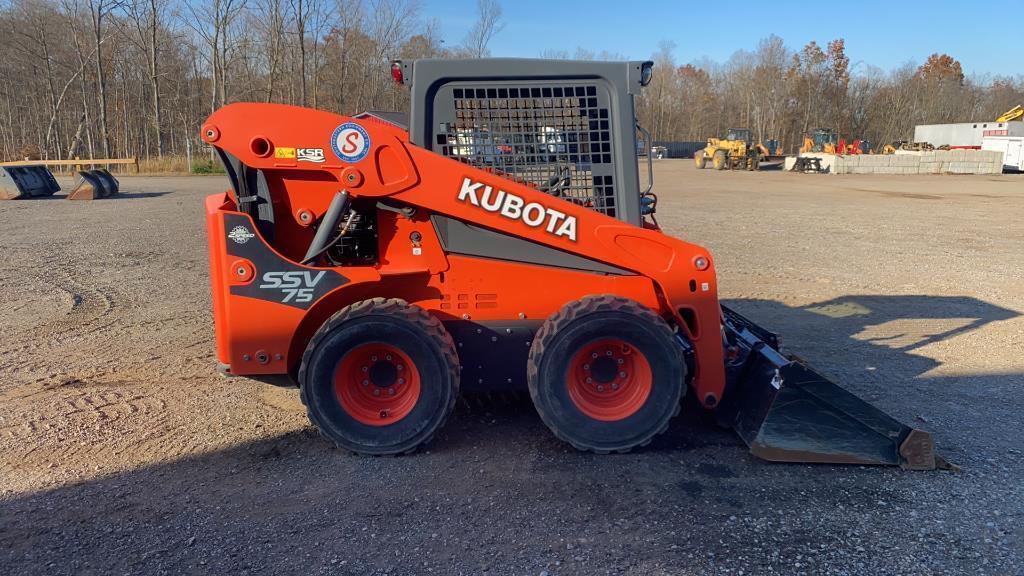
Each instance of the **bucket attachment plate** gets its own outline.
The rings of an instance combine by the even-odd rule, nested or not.
[[[777,351],[777,337],[723,306],[724,328],[733,359],[726,364],[729,380],[728,403],[722,406],[722,415],[748,445],[754,455],[769,461],[898,465],[906,469],[929,470],[945,466],[945,462],[934,454],[934,444],[930,434],[907,426],[832,382],[795,357],[785,357]]]

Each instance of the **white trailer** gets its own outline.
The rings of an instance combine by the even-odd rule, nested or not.
[[[914,142],[927,142],[935,146],[949,146],[955,148],[981,148],[983,138],[990,137],[1016,136],[1024,137],[1024,122],[1002,122],[988,121],[981,122],[946,124],[922,125],[915,126],[914,137]]]
[[[1008,170],[1021,172],[1024,171],[1024,137],[990,136],[983,139],[982,146],[982,150],[988,150],[1003,152],[1003,167],[1004,171]]]

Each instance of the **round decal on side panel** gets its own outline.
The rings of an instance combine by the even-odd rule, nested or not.
[[[333,133],[331,143],[334,154],[344,161],[351,163],[357,162],[365,158],[370,149],[370,137],[363,127],[353,122],[347,122],[337,127]]]

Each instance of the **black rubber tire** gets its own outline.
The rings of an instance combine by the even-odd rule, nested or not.
[[[453,410],[459,392],[459,364],[453,340],[439,320],[419,307],[398,299],[377,298],[355,303],[339,311],[323,324],[312,337],[304,353],[298,375],[302,400],[310,420],[323,436],[339,447],[359,454],[372,455],[408,454],[427,443],[443,425]],[[420,394],[411,412],[399,421],[386,426],[371,426],[357,421],[341,406],[334,389],[334,374],[346,351],[369,342],[381,342],[397,347],[410,357],[420,374]]]
[[[648,308],[634,301],[611,295],[597,295],[584,298],[567,304],[557,313],[545,321],[532,342],[527,369],[529,391],[535,407],[543,420],[555,436],[580,450],[598,453],[623,452],[648,444],[655,436],[667,430],[670,420],[679,413],[682,396],[685,392],[686,369],[680,346],[674,341],[673,332],[669,325]],[[601,421],[584,414],[569,396],[567,378],[570,362],[575,352],[587,344],[605,337],[613,337],[625,340],[634,348],[643,353],[652,370],[652,388],[646,401],[633,415],[619,421]]]
[[[723,150],[717,150],[712,157],[712,164],[714,169],[723,170],[730,168],[731,164],[731,160],[727,152]]]

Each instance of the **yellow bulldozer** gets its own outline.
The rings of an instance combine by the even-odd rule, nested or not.
[[[757,170],[764,150],[763,146],[753,144],[752,135],[750,129],[741,129],[733,128],[728,130],[725,139],[709,138],[705,148],[696,152],[694,156],[697,169],[703,169],[710,163],[715,170],[738,169]]]

